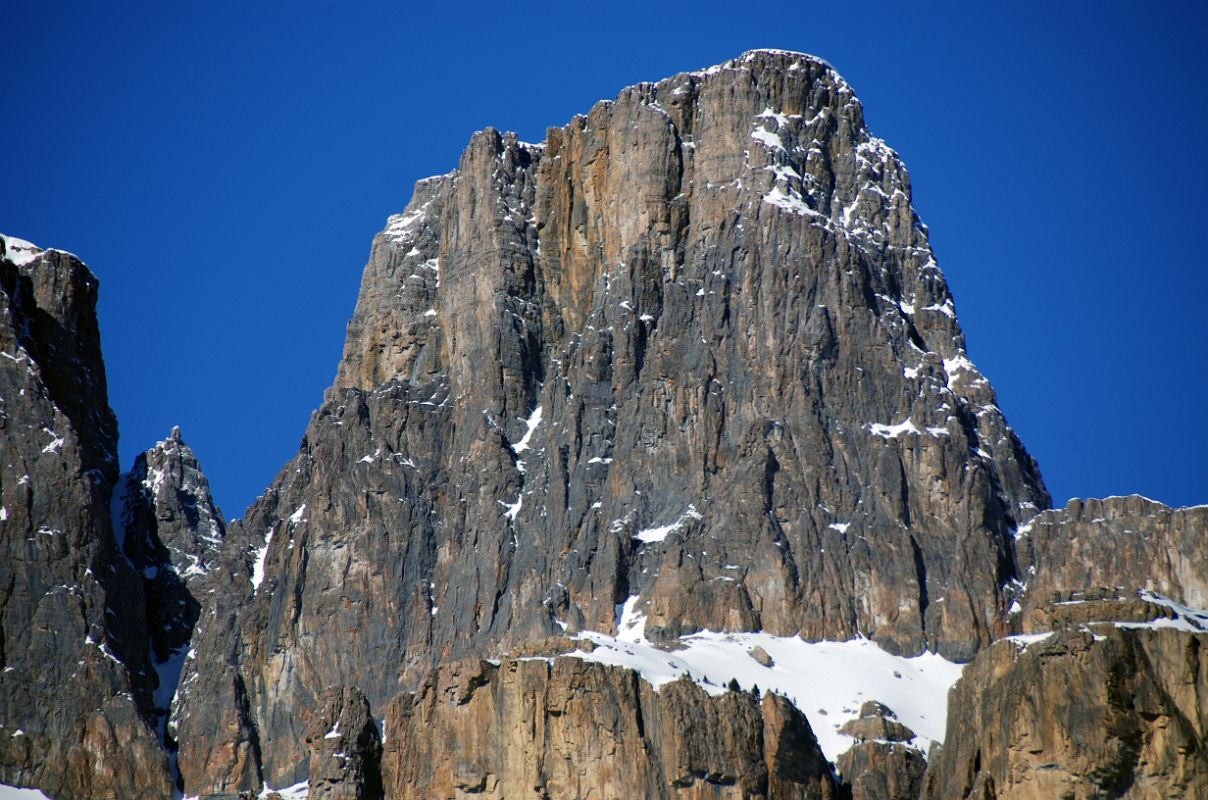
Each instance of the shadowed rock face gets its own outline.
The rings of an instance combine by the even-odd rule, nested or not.
[[[844,795],[852,800],[916,800],[919,796],[927,763],[922,752],[908,745],[898,742],[867,740],[858,743],[837,758],[836,765],[842,776]]]
[[[154,672],[152,706],[158,733],[166,751],[176,753],[177,745],[171,708],[203,602],[208,601],[214,586],[211,570],[217,562],[226,531],[222,515],[214,503],[207,480],[192,450],[184,443],[179,428],[174,428],[168,438],[138,456],[131,471],[120,476],[113,492],[112,516],[119,547],[127,562],[141,575],[146,609],[146,644]]]
[[[0,240],[0,502],[0,783],[41,786],[57,798],[167,797],[171,789],[167,761],[151,723],[152,692],[141,581],[118,551],[109,519],[109,496],[116,477],[116,421],[109,409],[95,315],[97,280],[77,258],[62,252],[12,246],[16,240]]]
[[[495,653],[567,629],[613,631],[617,604],[636,594],[650,636],[667,639],[704,628],[843,639],[865,634],[893,651],[967,657],[1007,628],[1005,586],[1016,576],[1010,533],[1049,502],[1036,470],[994,403],[993,390],[968,359],[947,288],[910,201],[909,176],[894,152],[866,131],[860,103],[835,71],[811,57],[758,51],[714,69],[629,88],[531,146],[491,130],[474,135],[456,172],[419,183],[412,203],[375,240],[337,378],[307,429],[301,451],[229,536],[246,540],[229,567],[245,576],[236,598],[217,599],[181,695],[227,696],[221,715],[248,706],[239,723],[192,704],[195,735],[210,743],[180,761],[200,792],[226,783],[231,755],[259,749],[264,780],[279,787],[305,778],[301,709],[350,673],[376,713],[443,659]]]
[[[831,798],[837,796],[832,774],[804,717],[783,698],[769,695],[761,701],[742,691],[711,696],[689,680],[676,681],[656,692],[631,671],[568,658],[503,661],[500,665],[468,660],[431,673],[415,694],[403,694],[392,703],[385,718],[386,739],[383,764],[388,797],[399,798],[451,797],[472,794],[486,798],[543,797],[554,799],[592,796],[638,798]]]
[[[1208,636],[1169,630],[1125,630],[1109,627],[1094,635],[1085,631],[1062,632],[1025,647],[1007,640],[981,651],[952,692],[946,744],[932,759],[926,776],[924,799],[1065,798],[1205,798],[1208,790]]]
[[[382,796],[382,778],[380,772],[382,752],[379,730],[364,696],[355,688],[329,689],[323,695],[312,721],[307,741],[310,750],[308,800],[379,800]]]

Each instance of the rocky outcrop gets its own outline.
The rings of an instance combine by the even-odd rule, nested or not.
[[[855,738],[855,744],[837,758],[836,764],[842,780],[841,788],[844,797],[854,800],[914,800],[918,798],[927,761],[923,754],[912,742],[916,734],[900,722],[894,712],[882,704],[874,701],[868,701],[861,707],[859,717],[844,724],[840,731]]]
[[[1123,629],[1109,625],[1098,632],[1068,631],[1031,639],[1002,641],[981,652],[952,691],[945,745],[930,761],[923,796],[926,800],[1064,798],[1208,798],[1208,636],[1163,628]]]
[[[307,741],[310,750],[308,800],[379,800],[382,796],[382,777],[380,771],[382,752],[379,730],[364,696],[355,688],[329,689],[320,699],[319,709],[312,721]]]
[[[74,255],[0,237],[0,697],[0,783],[41,787],[59,800],[171,796],[168,761],[153,727],[151,672],[141,580],[118,550],[110,522],[109,499],[116,477],[116,423],[108,404],[95,312],[98,281]]]
[[[229,796],[262,787],[260,742],[244,673],[240,666],[243,648],[238,621],[240,611],[254,601],[253,576],[260,577],[263,563],[256,539],[239,520],[230,524],[217,560],[209,569],[207,592],[182,669],[169,720],[170,732],[179,746],[177,762],[181,781],[189,796]],[[327,688],[325,684],[298,707],[298,728],[290,744],[301,768],[310,761],[305,741],[316,696]],[[271,784],[278,787],[295,785],[296,780]],[[340,639],[340,633],[333,629],[326,633]]]
[[[1062,625],[1052,617],[1086,611],[1051,604],[1093,599],[1084,593],[1097,591],[1100,599],[1117,595],[1135,598],[1138,589],[1154,593],[1194,608],[1208,608],[1208,505],[1176,510],[1143,497],[1135,496],[1070,501],[1066,508],[1042,512],[1017,532],[1015,549],[1021,579],[1018,624],[1024,632],[1046,631]],[[1098,619],[1130,619],[1134,617],[1099,613]]]
[[[182,438],[179,428],[174,428],[168,438],[138,456],[131,471],[120,476],[113,491],[112,516],[119,549],[129,564],[142,576],[147,644],[153,668],[153,712],[161,741],[167,753],[175,753],[177,746],[170,711],[203,602],[212,591],[210,572],[217,560],[225,535],[225,524],[195,455]]]
[[[629,88],[531,145],[489,129],[474,135],[456,172],[421,182],[410,205],[375,240],[337,378],[307,429],[300,452],[243,518],[224,596],[201,619],[196,661],[186,666],[187,691],[223,698],[223,720],[185,698],[202,746],[182,749],[181,769],[190,793],[260,778],[276,787],[306,778],[302,708],[349,673],[375,710],[420,683],[435,663],[496,653],[566,631],[614,631],[617,606],[633,596],[653,639],[667,640],[703,628],[842,639],[864,634],[894,652],[967,657],[1009,628],[1009,588],[1016,575],[1011,533],[1049,503],[1034,464],[1005,422],[989,385],[968,359],[948,291],[910,201],[910,179],[895,153],[867,132],[860,103],[835,70],[810,56],[760,51],[712,69]]]
[[[899,721],[893,711],[877,701],[868,701],[861,707],[859,717],[849,721],[841,727],[841,732],[854,738],[859,742],[868,741],[909,742],[915,738],[915,733]]]
[[[689,680],[674,681],[656,692],[631,671],[568,658],[502,661],[498,666],[484,661],[466,661],[434,672],[414,694],[402,694],[387,710],[383,767],[389,797],[401,799],[477,795],[487,798],[534,796],[558,800],[599,796],[634,798],[828,798],[837,796],[831,772],[804,717],[784,699],[770,694],[761,701],[746,692],[726,692],[713,697]]]
[[[924,754],[916,748],[902,742],[867,740],[856,744],[837,759],[836,764],[841,776],[843,797],[853,800],[918,800],[927,764]]]

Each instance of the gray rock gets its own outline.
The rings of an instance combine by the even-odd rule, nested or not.
[[[329,689],[321,697],[318,712],[313,719],[307,741],[310,750],[308,800],[378,800],[382,795],[382,777],[380,773],[381,747],[379,730],[364,696],[355,688]]]
[[[473,136],[456,172],[419,183],[413,202],[375,240],[335,383],[307,428],[299,454],[231,532],[230,585],[202,617],[190,692],[223,697],[223,718],[185,697],[197,744],[182,746],[181,767],[189,793],[261,779],[278,787],[306,778],[302,708],[352,670],[372,708],[383,708],[441,661],[498,652],[569,630],[613,630],[616,605],[636,595],[651,637],[668,639],[705,628],[836,639],[865,635],[895,652],[969,657],[1008,627],[1008,583],[1015,576],[1011,532],[1049,503],[1038,472],[996,407],[990,385],[968,361],[948,291],[910,201],[910,179],[895,153],[869,134],[851,88],[826,65],[808,57],[756,51],[716,69],[632,87],[530,145],[488,129]],[[263,552],[263,580],[253,592],[249,582]]]
[[[867,701],[862,705],[859,717],[843,724],[839,731],[855,738],[859,742],[873,740],[888,742],[909,742],[917,736],[912,730],[900,722],[892,711],[883,705],[874,701]]]
[[[153,726],[152,682],[141,580],[119,552],[110,523],[109,497],[116,478],[116,422],[108,406],[95,312],[98,281],[80,261],[66,252],[12,247],[14,239],[0,239],[0,501],[0,783],[40,787],[56,798],[170,797],[172,788],[167,760]]]
[[[911,746],[897,742],[868,740],[859,742],[838,757],[836,765],[841,775],[843,795],[853,800],[917,800],[922,786],[927,763],[923,753]]]
[[[770,655],[760,646],[756,646],[750,650],[749,654],[756,662],[765,667],[774,667],[774,661]]]
[[[192,450],[183,441],[179,428],[173,428],[169,437],[137,457],[132,471],[120,475],[112,495],[112,515],[118,546],[127,561],[142,577],[146,611],[146,634],[154,673],[153,708],[161,741],[168,752],[176,751],[175,730],[171,722],[171,709],[203,601],[212,589],[211,573],[225,538],[225,526],[221,512],[214,503],[208,482]]]

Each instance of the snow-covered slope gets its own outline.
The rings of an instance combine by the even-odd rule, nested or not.
[[[786,696],[808,718],[825,756],[833,761],[854,743],[854,738],[839,731],[844,723],[858,718],[862,703],[873,699],[891,708],[901,722],[918,734],[911,744],[925,753],[931,741],[944,741],[948,691],[961,675],[962,667],[931,652],[912,658],[894,656],[867,639],[810,643],[796,637],[779,637],[764,633],[731,633],[703,632],[681,638],[676,649],[657,646],[644,636],[645,619],[630,601],[622,607],[618,637],[589,631],[578,637],[595,645],[591,652],[581,648],[569,655],[587,660],[633,668],[656,688],[687,674],[710,693],[720,694],[733,679],[746,691],[756,687]],[[771,658],[771,666],[764,666],[751,653],[758,646]]]

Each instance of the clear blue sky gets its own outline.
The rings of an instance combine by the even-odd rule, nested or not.
[[[228,517],[237,517],[295,452],[311,412],[334,374],[372,235],[407,202],[414,180],[452,169],[472,132],[490,125],[532,140],[628,84],[710,65],[759,46],[801,50],[829,58],[862,97],[871,129],[901,153],[912,172],[915,199],[955,295],[971,356],[997,387],[1001,406],[1039,463],[1055,500],[1137,492],[1174,504],[1208,503],[1208,275],[1202,249],[1208,209],[1208,14],[1203,3],[690,3],[424,3],[117,3],[8,0],[1,12],[0,231],[79,254],[102,279],[101,321],[112,405],[120,417],[123,465],[178,424],[199,455]]]

